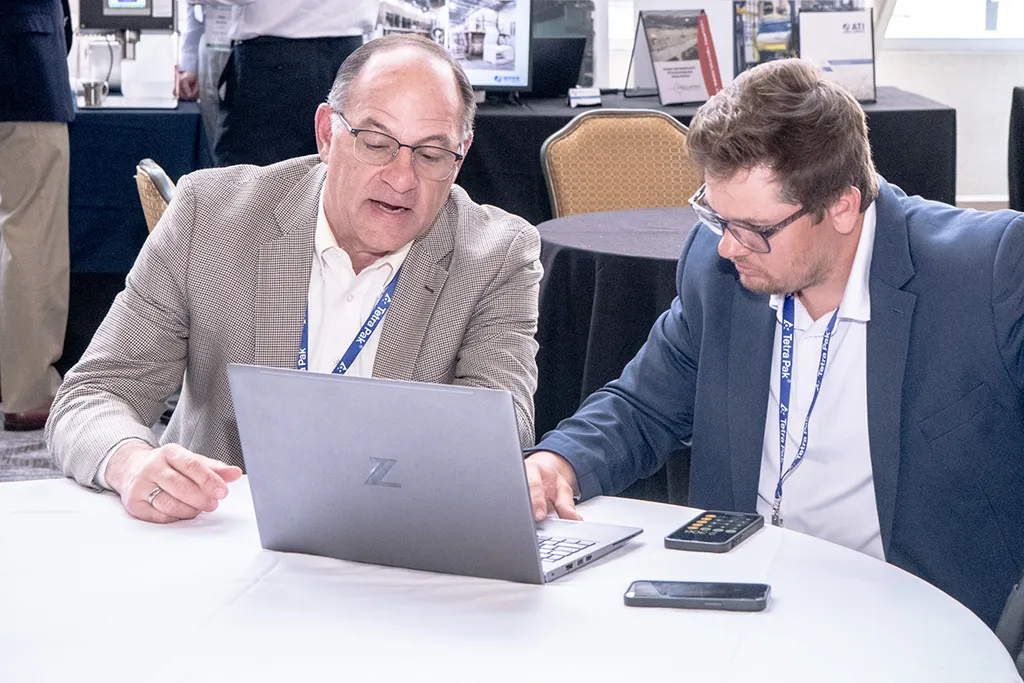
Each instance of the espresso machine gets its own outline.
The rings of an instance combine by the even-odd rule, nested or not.
[[[175,0],[80,0],[80,9],[78,29],[79,34],[112,34],[121,48],[121,56],[123,60],[135,60],[135,47],[143,31],[152,31],[170,33],[175,32]]]
[[[113,94],[106,106],[131,107],[168,107],[177,105],[172,93],[174,75],[173,69],[177,59],[176,18],[177,0],[80,0],[76,32],[85,44],[85,63],[79,74],[81,83],[103,81]],[[144,33],[147,38],[140,44]]]

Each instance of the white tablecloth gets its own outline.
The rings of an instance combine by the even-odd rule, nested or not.
[[[243,478],[215,512],[191,521],[162,527],[131,520],[112,494],[93,494],[66,480],[0,484],[0,682],[129,681],[422,681],[730,681],[745,682],[1019,681],[1009,657],[991,631],[966,608],[916,577],[859,553],[793,532],[768,527],[725,555],[666,550],[661,539],[693,514],[686,508],[603,497],[582,505],[586,518],[642,526],[646,531],[624,549],[545,587],[372,566],[261,550],[247,483]],[[773,586],[768,610],[755,614],[624,607],[621,595],[633,579],[659,579],[766,582]]]

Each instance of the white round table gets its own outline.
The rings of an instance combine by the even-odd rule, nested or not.
[[[246,479],[240,481],[216,511],[189,522],[160,527],[130,519],[114,495],[91,493],[66,480],[0,484],[0,681],[129,681],[136,683],[163,681],[585,681],[589,680],[750,682],[1019,681],[1010,657],[991,631],[967,609],[930,585],[901,570],[845,548],[790,531],[768,527],[725,555],[666,550],[661,539],[694,514],[686,508],[615,498],[598,498],[580,507],[587,519],[642,526],[646,531],[620,551],[548,585],[537,586],[427,573],[261,550]],[[772,599],[764,613],[742,613],[625,607],[621,596],[633,579],[767,582],[772,585]]]

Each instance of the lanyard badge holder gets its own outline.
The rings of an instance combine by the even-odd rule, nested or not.
[[[789,406],[791,392],[795,319],[795,309],[794,296],[790,294],[785,297],[783,308],[783,323],[781,343],[779,414],[780,454],[779,476],[775,494],[771,521],[774,526],[782,526],[783,521],[780,515],[783,488],[783,484],[801,463],[807,449],[809,421],[819,394],[825,370],[831,338],[838,320],[838,307],[834,313],[823,336],[814,392],[805,419],[801,440],[794,459],[787,470],[785,466],[785,454],[788,428]]]
[[[370,315],[333,370],[333,374],[345,374],[376,329],[387,311],[392,300],[401,268],[399,268],[380,296]],[[301,371],[308,371],[309,328],[308,323],[308,304],[303,324],[297,361],[297,369]]]

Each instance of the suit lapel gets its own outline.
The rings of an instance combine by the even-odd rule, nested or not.
[[[373,373],[377,377],[406,380],[414,379],[416,363],[422,349],[423,340],[435,306],[448,277],[447,263],[454,246],[458,212],[455,200],[450,197],[427,232],[415,241],[404,262],[393,300],[388,310],[381,332]]]
[[[888,556],[896,503],[897,481],[900,462],[902,388],[909,345],[912,316],[917,296],[901,289],[914,274],[910,253],[905,215],[897,198],[888,184],[882,181],[879,198],[876,202],[876,235],[872,259],[870,283],[871,318],[867,327],[867,387],[869,442],[877,509],[884,552]]]
[[[776,313],[768,304],[767,297],[751,293],[738,285],[733,299],[727,384],[729,422],[728,427],[734,510],[754,510],[756,503],[768,398],[776,322]]]
[[[313,255],[313,243],[320,192],[325,175],[325,167],[317,165],[289,192],[273,212],[281,232],[279,236],[260,246],[255,307],[255,363],[272,367],[295,368],[300,335],[305,314]]]

